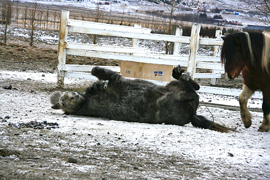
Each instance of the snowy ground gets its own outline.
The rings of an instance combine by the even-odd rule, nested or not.
[[[212,120],[212,113],[216,122],[222,123],[229,127],[237,128],[238,132],[222,133],[197,128],[187,125],[183,127],[172,125],[154,125],[139,123],[122,122],[100,118],[65,115],[59,110],[50,109],[49,96],[50,92],[25,90],[19,88],[10,90],[0,86],[0,136],[2,140],[0,144],[0,152],[4,150],[10,153],[6,156],[0,156],[0,179],[22,178],[33,179],[42,177],[46,179],[63,178],[77,179],[90,177],[94,179],[162,179],[166,178],[171,179],[268,179],[270,175],[270,132],[264,133],[257,131],[262,119],[262,113],[252,112],[253,124],[248,130],[244,128],[240,119],[239,111],[231,111],[218,108],[212,108],[201,105],[197,112]],[[0,83],[13,82],[28,82],[47,85],[48,89],[56,83],[56,74],[0,71]],[[28,128],[15,128],[20,123],[32,121],[43,122],[54,122],[59,124],[59,128],[49,130]],[[206,100],[213,100],[219,97],[221,101],[227,101],[235,98],[206,95],[201,95]],[[68,79],[67,84],[90,84],[90,81]],[[77,163],[71,163],[70,157],[75,159]]]

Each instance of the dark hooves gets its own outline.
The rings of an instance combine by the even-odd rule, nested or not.
[[[179,64],[176,68],[175,66],[172,72],[172,76],[176,79],[179,79],[182,74],[185,70],[183,69],[182,68]]]
[[[95,67],[91,70],[91,74],[94,75],[96,75],[98,71],[98,70],[103,69],[97,66]]]
[[[259,128],[258,131],[261,132],[267,132],[269,131]]]

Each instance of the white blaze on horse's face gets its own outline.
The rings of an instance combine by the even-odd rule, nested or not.
[[[230,59],[230,63],[227,61],[225,65],[225,73],[226,77],[230,80],[233,80],[240,75],[241,72],[245,66],[244,64],[240,62],[236,63],[235,61],[237,60],[234,59]]]
[[[233,76],[229,75],[226,71],[225,75],[226,79],[231,81],[235,80],[236,76],[236,75]]]

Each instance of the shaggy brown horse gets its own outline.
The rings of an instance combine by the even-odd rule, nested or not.
[[[259,131],[265,132],[269,131],[270,127],[270,119],[269,115],[270,111],[270,80],[269,67],[270,59],[269,61],[270,43],[270,35],[265,33],[254,33],[241,32],[239,33],[231,34],[223,38],[224,41],[221,54],[221,60],[224,65],[225,63],[225,72],[227,73],[227,77],[232,80],[239,75],[242,70],[243,84],[242,92],[239,97],[241,117],[244,124],[247,129],[251,126],[251,115],[247,108],[247,102],[248,100],[256,90],[261,90],[263,94],[263,100],[262,109],[264,114],[263,121],[259,128]]]

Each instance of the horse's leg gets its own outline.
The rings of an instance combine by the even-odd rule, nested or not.
[[[259,131],[264,132],[268,132],[270,128],[270,97],[266,97],[269,96],[270,96],[270,95],[267,94],[269,93],[263,93],[263,102],[262,109],[264,114],[263,121],[259,128]]]
[[[251,115],[247,107],[247,104],[248,100],[254,92],[254,91],[250,89],[244,84],[243,85],[242,92],[239,96],[240,109],[241,117],[245,127],[248,128],[251,126]]]
[[[184,71],[180,65],[179,64],[176,68],[175,66],[172,72],[172,76],[176,79],[180,81],[184,80],[187,84],[191,85],[195,90],[199,90],[200,88],[200,86],[194,81],[192,79],[189,73],[187,72],[188,73],[183,73]]]
[[[91,72],[91,74],[97,77],[98,78],[100,79],[98,80],[109,80],[111,82],[115,82],[121,78],[121,75],[118,73],[111,70],[99,67],[94,67]]]
[[[101,91],[106,89],[107,88],[107,84],[109,84],[105,81],[98,81],[94,83],[86,89],[85,93],[87,96],[91,95],[89,96],[96,94],[97,92],[101,92]]]

